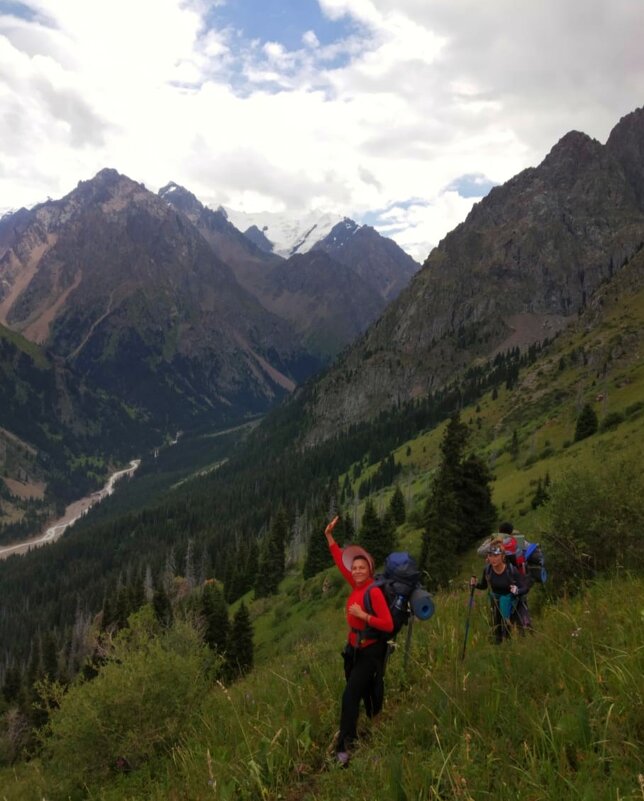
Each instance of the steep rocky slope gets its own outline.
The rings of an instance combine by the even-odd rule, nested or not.
[[[231,224],[222,210],[214,211],[202,205],[193,194],[174,183],[161,189],[159,195],[188,217],[212,247],[216,255],[230,266],[239,282],[269,311],[290,324],[306,349],[326,362],[364,331],[383,311],[387,303],[408,284],[418,265],[392,241],[380,236],[372,229],[347,220],[333,228],[332,232],[311,249],[284,259],[266,252],[257,246]]]
[[[0,258],[0,321],[30,340],[42,343],[98,386],[115,393],[149,416],[152,425],[173,428],[203,419],[228,420],[266,409],[275,399],[290,390],[317,365],[297,346],[291,326],[267,312],[238,282],[230,268],[219,259],[199,231],[185,217],[142,186],[111,170],[104,170],[93,179],[82,183],[64,199],[39,205],[11,229],[10,219],[3,226],[5,252]]]
[[[566,134],[538,167],[525,170],[477,204],[465,220],[436,247],[415,279],[365,335],[315,387],[308,404],[314,424],[308,439],[314,441],[398,403],[433,391],[474,361],[504,349],[551,337],[585,308],[594,292],[636,254],[644,242],[644,108],[621,119],[604,146],[579,131]]]

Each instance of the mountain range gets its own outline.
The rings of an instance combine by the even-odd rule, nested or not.
[[[305,383],[297,393],[298,406],[305,409],[304,441],[312,444],[406,402],[424,398],[496,354],[556,336],[588,306],[597,291],[626,265],[644,244],[644,110],[639,109],[620,120],[604,145],[580,132],[566,133],[541,163],[491,191],[432,252],[421,269],[392,242],[347,218],[317,229],[288,258],[234,226],[224,209],[210,210],[186,189],[171,182],[157,194],[108,168],[63,197],[0,219],[0,324],[34,345],[73,380],[128,414],[140,440],[202,425],[227,425],[261,413]],[[340,351],[337,362],[314,382],[310,377]],[[20,396],[16,390],[4,407],[15,409]],[[7,413],[0,412],[0,424],[11,434]],[[45,426],[52,443],[63,434]],[[19,439],[32,447],[24,426]],[[76,429],[88,430],[88,422],[76,421]],[[109,447],[103,442],[102,457],[109,457]]]
[[[468,217],[438,244],[415,277],[357,343],[340,358],[307,395],[308,417],[313,421],[307,441],[317,441],[385,410],[439,389],[464,370],[500,352],[553,337],[580,314],[601,285],[609,281],[644,245],[644,109],[638,109],[620,120],[604,145],[580,132],[568,132],[537,167],[526,169],[502,186],[496,187],[472,209]]]
[[[21,353],[29,342],[40,353],[36,360],[47,366],[46,412],[35,412],[38,394],[15,369],[22,361],[7,350],[0,368],[5,377],[0,423],[10,443],[12,435],[43,456],[39,461],[4,459],[2,464],[9,479],[26,474],[44,479],[43,464],[54,456],[65,474],[58,443],[65,440],[69,459],[82,457],[84,449],[105,463],[155,436],[158,442],[180,430],[202,425],[228,425],[266,411],[364,331],[419,267],[400,248],[371,229],[359,230],[370,243],[371,269],[356,255],[337,259],[326,253],[324,240],[313,250],[286,258],[265,252],[232,225],[223,211],[207,209],[188,190],[170,183],[157,194],[114,170],[106,168],[64,197],[6,215],[0,221],[0,327],[19,336]],[[74,385],[109,403],[115,415],[129,417],[128,434],[120,440],[113,415],[102,415],[103,425],[92,418],[101,404],[71,404],[65,387]],[[82,446],[71,430],[95,432]],[[16,425],[16,410],[23,404],[23,425]],[[337,235],[328,246],[337,248]]]

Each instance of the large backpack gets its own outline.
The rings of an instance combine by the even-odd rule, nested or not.
[[[412,613],[417,617],[426,620],[433,614],[434,608],[431,597],[420,585],[421,572],[414,559],[406,552],[392,552],[386,559],[384,572],[375,576],[374,581],[366,591],[363,598],[366,611],[370,614],[374,614],[370,594],[373,588],[377,587],[382,591],[393,620],[394,627],[392,632],[386,633],[370,627],[362,633],[362,637],[393,639],[404,625],[406,625]]]
[[[544,584],[547,580],[547,571],[545,567],[545,559],[539,544],[527,542],[523,536],[516,537],[512,536],[503,541],[507,559],[510,563],[515,565],[522,573],[534,582]]]

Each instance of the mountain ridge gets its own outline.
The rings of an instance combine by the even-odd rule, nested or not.
[[[634,144],[644,139],[644,109],[639,109],[618,122],[604,146],[579,131],[564,135],[538,167],[530,167],[495,189],[473,207],[467,218],[441,241],[409,284],[356,344],[344,354],[333,370],[326,374],[308,397],[308,410],[314,422],[306,441],[317,441],[388,408],[436,390],[467,365],[492,355],[518,335],[516,326],[529,321],[532,335],[523,337],[524,345],[553,336],[585,307],[595,291],[638,252],[644,241],[644,205],[636,188],[644,185],[641,166],[633,161]]]

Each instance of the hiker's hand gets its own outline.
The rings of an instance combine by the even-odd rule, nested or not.
[[[472,588],[476,586],[477,582],[478,581],[476,576],[471,576],[469,583],[469,586]]]
[[[518,588],[515,584],[511,584],[509,588],[511,594],[516,596],[518,593]]]
[[[352,603],[348,610],[349,614],[362,620],[366,621],[369,616],[362,608],[358,603]]]
[[[332,521],[326,526],[325,531],[325,536],[329,544],[333,543],[334,539],[332,534],[333,530],[339,521],[340,517],[336,515]]]

